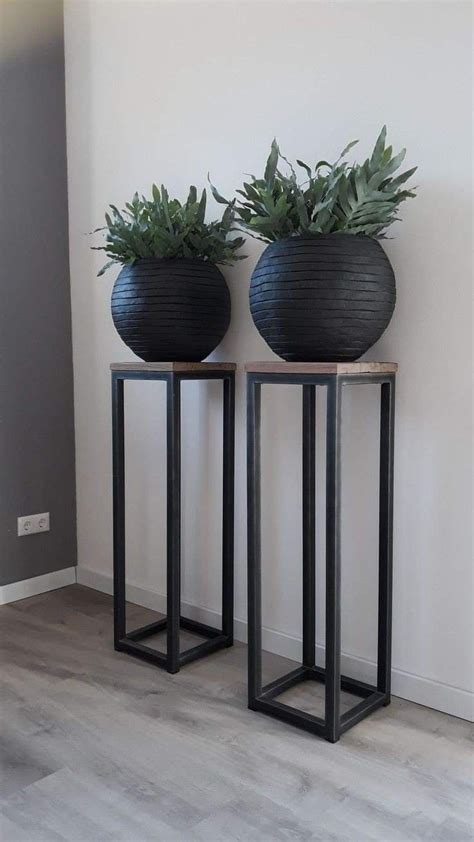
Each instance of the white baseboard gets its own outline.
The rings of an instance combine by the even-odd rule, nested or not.
[[[0,605],[6,604],[57,589],[76,583],[76,567],[70,567],[21,581],[12,583],[0,587]]]
[[[467,691],[393,668],[392,673],[392,689],[393,695],[469,721],[474,721],[474,695]],[[298,661],[301,656],[301,640],[276,630],[264,627],[262,633],[263,648],[267,651]],[[166,598],[163,594],[131,584],[126,585],[127,600],[134,603],[161,613],[166,613]],[[343,653],[341,663],[343,673],[369,683],[376,682],[376,664],[366,659]],[[77,568],[77,583],[108,594],[113,594],[113,582],[112,577],[81,566]],[[220,623],[220,614],[213,610],[203,608],[183,602],[182,607],[183,613],[190,618],[214,627]],[[235,640],[247,643],[247,622],[235,618],[234,627]],[[324,663],[324,647],[317,644],[316,651],[318,663]]]

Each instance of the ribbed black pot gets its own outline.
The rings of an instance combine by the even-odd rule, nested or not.
[[[214,350],[226,333],[230,320],[230,295],[224,276],[214,264],[198,259],[162,259],[148,258],[137,261],[133,266],[123,268],[117,279],[112,293],[111,306],[114,324],[121,338],[132,351],[145,361],[201,361]]]
[[[271,243],[262,254],[253,273],[250,288],[250,308],[255,325],[272,350],[286,361],[354,361],[367,351],[380,337],[390,322],[396,299],[395,277],[390,262],[378,241],[364,235],[334,234],[289,238]]]

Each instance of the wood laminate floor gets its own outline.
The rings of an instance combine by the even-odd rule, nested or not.
[[[469,723],[398,699],[355,727],[336,746],[246,708],[246,647],[240,644],[185,667],[176,677],[112,650],[111,598],[77,585],[0,608],[2,653],[1,736],[2,787],[0,821],[2,842],[69,842],[206,840],[213,842],[232,840],[313,840],[462,842],[473,839],[472,755]],[[267,669],[277,675],[292,665],[272,655]],[[152,613],[131,606],[131,619],[138,625]],[[314,696],[306,704],[317,706],[322,699]]]

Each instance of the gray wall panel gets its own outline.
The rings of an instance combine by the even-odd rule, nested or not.
[[[0,2],[0,8],[0,459],[0,584],[11,583],[76,564],[76,535],[73,396],[68,237],[65,120],[63,16],[62,3],[55,0]],[[19,538],[16,534],[16,516],[45,511],[51,512],[51,532]]]

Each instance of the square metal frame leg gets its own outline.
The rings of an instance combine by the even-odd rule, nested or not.
[[[316,387],[312,385],[303,385],[302,418],[302,547],[303,551],[302,634],[302,643],[303,647],[302,658],[303,666],[311,668],[315,666],[316,626],[316,525],[315,521],[316,479]]]
[[[342,388],[338,378],[334,378],[328,383],[327,396],[326,469],[326,601],[325,706],[326,738],[331,742],[336,742],[340,736],[341,638],[341,515],[340,507],[341,491],[341,408]]]
[[[174,673],[179,672],[179,649],[181,598],[181,381],[172,373],[167,380],[167,626],[167,672]]]
[[[235,377],[233,373],[228,377],[224,378],[223,383],[223,476],[222,499],[222,631],[227,640],[226,645],[231,647],[233,642],[234,608],[234,499],[235,477]]]
[[[117,650],[121,641],[125,636],[126,631],[125,560],[125,492],[124,481],[125,477],[124,462],[124,380],[112,375],[112,427],[113,449],[113,532],[114,582],[114,645]]]
[[[261,590],[261,468],[260,445],[261,403],[261,384],[247,374],[247,487],[248,561],[248,705],[250,709],[259,710],[259,702],[262,692],[262,633]]]
[[[116,650],[126,652],[161,667],[174,674],[185,664],[221,648],[231,646],[233,642],[233,592],[234,510],[235,397],[235,377],[233,372],[184,375],[169,373],[146,378],[133,374],[119,376],[116,372],[112,374],[113,458],[114,538],[114,645]],[[166,381],[167,393],[167,617],[127,633],[126,628],[125,547],[124,394],[124,379],[150,379]],[[190,379],[218,379],[223,381],[223,497],[222,520],[222,630],[181,616],[181,381]],[[188,630],[208,639],[185,651],[180,652],[180,629]],[[167,634],[167,649],[165,653],[145,645],[140,641],[165,629]]]
[[[392,591],[393,569],[393,494],[395,379],[393,376],[388,382],[381,384],[380,430],[379,526],[379,573],[378,616],[378,649],[377,690],[384,695],[384,705],[389,705],[391,696],[391,661],[392,639]]]
[[[291,377],[266,376],[247,374],[247,472],[248,494],[248,566],[249,708],[269,714],[325,738],[333,744],[347,730],[374,710],[390,702],[392,566],[394,405],[395,376],[377,377]],[[261,547],[261,470],[260,447],[261,387],[262,383],[300,383],[303,388],[303,648],[302,666],[262,687]],[[376,687],[341,674],[341,412],[342,386],[351,383],[375,383],[381,385],[380,476],[379,506],[380,512],[379,540],[378,673]],[[326,663],[324,669],[315,665],[315,516],[316,476],[315,453],[315,385],[327,386],[326,477]],[[277,697],[286,690],[308,679],[325,683],[325,714],[324,719],[279,702]],[[340,716],[340,690],[361,697],[361,701]]]

